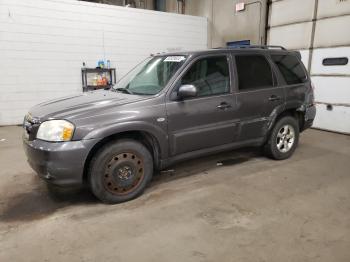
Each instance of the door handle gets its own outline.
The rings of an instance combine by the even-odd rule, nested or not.
[[[217,108],[222,109],[226,109],[231,107],[231,105],[225,102],[223,102],[217,106]]]
[[[281,100],[281,97],[280,96],[272,95],[267,99],[270,101],[274,101]]]

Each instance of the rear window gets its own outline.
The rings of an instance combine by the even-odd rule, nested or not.
[[[264,88],[273,86],[273,82],[272,71],[270,66],[265,57],[261,55],[237,55],[235,57],[237,70],[238,74],[239,90],[255,89],[260,88]]]
[[[291,55],[271,55],[272,59],[275,63],[279,69],[285,81],[288,85],[299,84],[304,82],[307,80],[307,76],[303,67],[300,61],[295,56]]]

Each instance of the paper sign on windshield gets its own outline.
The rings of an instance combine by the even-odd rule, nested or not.
[[[184,56],[169,56],[163,61],[166,62],[180,62],[186,59]]]

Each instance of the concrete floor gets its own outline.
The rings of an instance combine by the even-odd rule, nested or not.
[[[43,182],[38,179],[26,163],[20,142],[21,127],[1,127],[0,135],[0,261],[194,261],[298,261],[350,261],[350,136],[335,134],[310,129],[302,134],[299,147],[291,159],[284,161],[269,160],[253,150],[242,150],[200,159],[177,165],[174,172],[166,172],[156,177],[144,195],[133,201],[113,206],[100,204],[87,190],[57,195],[48,192]],[[223,160],[223,165],[217,165]]]

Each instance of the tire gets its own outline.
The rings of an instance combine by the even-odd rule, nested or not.
[[[264,148],[265,153],[271,158],[277,160],[282,160],[291,157],[295,150],[298,144],[299,138],[299,126],[297,120],[293,117],[289,116],[285,116],[278,120],[276,124],[275,124],[265,145]]]
[[[126,139],[122,139],[107,144],[100,149],[92,158],[88,173],[90,187],[94,195],[103,202],[111,204],[119,203],[131,200],[142,194],[152,177],[153,173],[153,159],[150,153],[144,145],[133,140]]]

